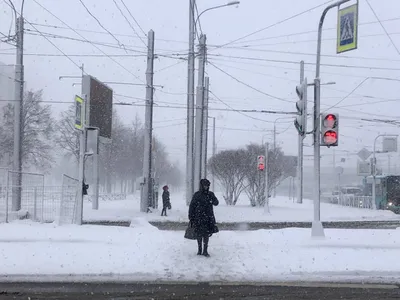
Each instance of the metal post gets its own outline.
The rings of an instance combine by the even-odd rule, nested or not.
[[[206,35],[202,34],[200,37],[199,54],[198,84],[197,90],[196,101],[196,114],[195,137],[195,145],[194,178],[194,186],[195,190],[199,190],[199,185],[201,174],[202,174],[201,169],[202,145],[202,138],[203,118],[202,111],[203,113],[204,93],[204,80],[205,66],[206,44]]]
[[[83,187],[84,177],[85,155],[86,149],[87,127],[87,117],[86,119],[88,105],[87,104],[87,96],[82,94],[84,101],[83,110],[84,120],[83,129],[80,133],[80,141],[78,173],[77,201],[77,205],[76,209],[77,211],[75,215],[75,225],[82,225],[83,217]],[[82,88],[84,85],[82,83]]]
[[[279,119],[276,119],[274,123],[273,141],[274,145],[273,144],[274,153],[276,153],[276,121]],[[273,187],[273,197],[276,198],[276,182]]]
[[[208,155],[207,157],[208,143],[208,109],[209,87],[209,77],[205,77],[204,88],[204,95],[203,116],[203,121],[202,142],[202,165],[201,169],[202,173],[201,177],[206,179],[207,175],[207,161]]]
[[[7,177],[6,194],[5,213],[5,223],[8,223],[9,217],[9,187],[10,181],[9,179],[10,171],[7,171]]]
[[[297,203],[301,204],[302,202],[303,204],[303,143],[304,137],[300,135],[298,135],[298,156],[297,177],[297,187],[298,185],[297,192]],[[304,80],[304,61],[300,61],[300,82],[301,84]],[[305,99],[306,102],[309,99]]]
[[[93,131],[95,131],[95,135],[94,139],[95,143],[95,147],[93,155],[93,194],[92,209],[94,210],[98,210],[99,208],[99,156],[99,130],[97,129]]]
[[[320,81],[317,77],[314,82],[314,95],[315,99],[314,114],[314,124],[313,122],[314,130],[314,173],[315,184],[314,215],[314,219],[312,223],[312,236],[324,237],[324,231],[320,217],[320,139],[320,123],[319,125],[320,117]]]
[[[16,52],[15,79],[15,88],[14,117],[14,158],[14,171],[16,171],[16,178],[13,178],[13,186],[16,187],[16,193],[13,193],[12,206],[12,211],[19,211],[21,208],[22,167],[22,159],[23,121],[22,117],[23,113],[24,82],[23,50],[24,44],[24,21],[23,17],[18,17],[16,20]]]
[[[34,187],[34,206],[33,217],[34,221],[37,221],[37,187]]]
[[[213,141],[212,156],[215,157],[216,153],[216,119],[217,118],[213,117]],[[212,185],[214,192],[216,188],[215,185],[215,177],[213,173],[212,175]]]
[[[349,0],[341,0],[330,5],[326,7],[322,14],[319,22],[318,31],[317,51],[316,60],[316,74],[314,82],[314,138],[314,170],[315,188],[314,211],[314,219],[312,225],[312,237],[324,237],[324,230],[320,218],[320,71],[321,53],[322,31],[324,20],[327,13],[331,8],[337,7],[344,3],[351,1]]]
[[[269,185],[268,181],[269,179],[268,172],[269,174],[268,154],[269,146],[267,142],[265,145],[265,177],[264,175],[265,183],[265,188],[264,192],[265,202],[264,209],[265,213],[270,213],[269,204]]]
[[[144,150],[143,165],[143,172],[144,182],[140,208],[141,212],[147,212],[149,207],[149,203],[151,203],[151,195],[152,187],[151,189],[152,167],[152,128],[153,106],[153,83],[154,51],[154,31],[150,29],[148,36],[148,55],[147,59],[146,82],[147,83],[146,90],[146,97],[145,120]]]
[[[194,193],[193,176],[194,157],[193,153],[194,149],[194,89],[195,55],[194,45],[195,39],[195,27],[194,12],[195,0],[189,0],[189,40],[188,63],[188,76],[187,99],[187,146],[186,169],[186,204],[189,205],[193,194]]]

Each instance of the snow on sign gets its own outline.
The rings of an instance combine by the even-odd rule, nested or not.
[[[354,4],[354,5],[343,8],[338,10],[337,40],[337,53],[340,53],[352,50],[357,49],[358,21],[358,4]]]
[[[368,176],[372,174],[371,170],[371,166],[370,162],[362,161],[358,161],[357,166],[357,172],[358,176]]]
[[[372,153],[365,148],[364,148],[360,150],[357,154],[360,159],[364,161],[368,159]]]

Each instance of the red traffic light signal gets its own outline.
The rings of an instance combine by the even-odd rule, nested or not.
[[[324,131],[323,137],[323,141],[325,145],[332,145],[337,143],[338,139],[338,135],[336,131],[329,130],[325,132]]]
[[[258,166],[258,170],[262,171],[266,168],[265,167],[264,163],[259,163]]]
[[[323,126],[327,128],[335,128],[336,126],[337,119],[335,115],[333,114],[329,114],[327,115],[326,115],[323,121],[324,122]]]

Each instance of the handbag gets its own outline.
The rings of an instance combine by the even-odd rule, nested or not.
[[[218,233],[219,231],[219,229],[217,225],[214,225],[213,232],[214,233]]]
[[[188,226],[185,232],[184,238],[191,240],[197,240],[197,235],[194,228],[192,227],[190,221],[188,225]]]

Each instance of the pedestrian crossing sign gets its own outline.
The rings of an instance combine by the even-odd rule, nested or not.
[[[79,130],[83,130],[84,124],[84,102],[85,104],[84,99],[76,95],[75,98],[75,120],[74,124],[75,128]]]
[[[358,4],[354,4],[354,5],[346,7],[342,9],[339,9],[338,14],[337,37],[337,53],[340,53],[352,50],[357,49],[358,31]]]

